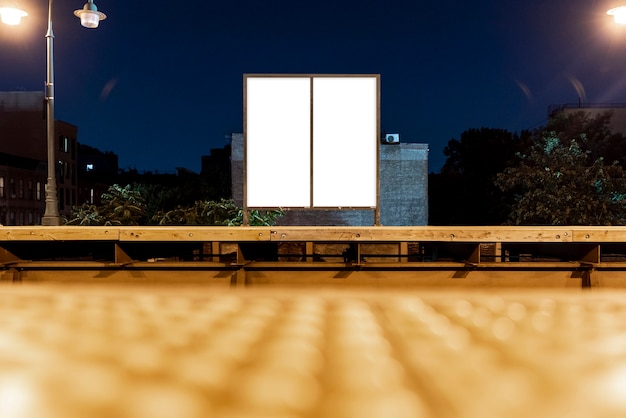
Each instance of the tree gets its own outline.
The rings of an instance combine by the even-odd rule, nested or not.
[[[519,136],[503,129],[483,128],[463,131],[459,140],[455,139],[450,140],[444,150],[447,159],[440,174],[430,174],[429,179],[429,201],[430,225],[449,225],[453,224],[478,225],[499,224],[506,220],[511,202],[507,200],[511,196],[504,193],[495,186],[494,182],[497,174],[510,164],[515,158],[516,153],[528,147],[530,140],[530,133],[524,130]]]
[[[571,139],[575,138],[580,148],[589,153],[590,159],[594,161],[602,157],[607,165],[617,161],[622,167],[626,167],[626,147],[624,147],[624,136],[620,133],[614,133],[611,128],[612,110],[596,114],[583,111],[568,113],[559,113],[549,119],[547,125],[536,132],[537,137],[545,136],[546,133],[554,133],[560,140],[562,144],[568,146]]]
[[[497,176],[496,185],[506,192],[512,192],[515,197],[515,202],[511,209],[508,223],[517,225],[532,224],[563,225],[610,225],[623,224],[626,219],[626,177],[621,165],[617,162],[605,165],[603,157],[595,157],[590,145],[600,149],[602,144],[589,142],[589,135],[584,132],[557,132],[544,130],[527,153],[519,153],[519,164],[507,168]],[[568,143],[563,138],[572,135]]]

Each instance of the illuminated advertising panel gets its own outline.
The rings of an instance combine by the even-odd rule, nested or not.
[[[377,183],[378,144],[377,123],[377,79],[372,77],[319,77],[313,79],[314,86],[313,91],[313,207],[376,207]]]
[[[246,75],[244,79],[244,162],[245,172],[244,195],[245,208],[376,208],[378,204],[378,175],[379,75]]]
[[[245,143],[246,191],[247,205],[251,207],[310,207],[310,132],[310,82],[308,78],[255,78],[247,79],[247,120]]]

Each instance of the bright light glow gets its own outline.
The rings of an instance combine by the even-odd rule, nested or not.
[[[248,207],[319,208],[372,208],[377,206],[378,119],[377,76],[246,76],[245,130],[246,202]]]
[[[310,89],[310,79],[301,77],[247,77],[246,82],[246,157],[247,207],[309,207],[311,203],[310,194],[310,125],[311,104]]]
[[[9,376],[0,381],[0,411],[2,411],[2,416],[8,418],[16,418],[28,416],[32,416],[36,402],[35,396],[35,390],[30,383],[28,377],[9,373]]]
[[[14,26],[15,25],[19,25],[22,17],[29,15],[24,11],[16,8],[0,7],[0,20],[5,24]]]
[[[99,25],[100,17],[98,13],[97,12],[85,11],[83,9],[79,15],[81,21],[81,25],[88,28],[97,28]]]
[[[612,15],[616,24],[626,25],[626,6],[621,6],[609,10],[608,9],[607,14]]]
[[[314,77],[313,142],[314,153],[313,182],[313,206],[318,207],[376,207],[377,152],[378,144],[377,121],[377,77],[372,77]]]
[[[98,10],[96,5],[94,4],[92,0],[90,0],[84,5],[83,9],[79,9],[74,11],[74,15],[80,18],[82,26],[88,28],[97,28],[99,25],[99,21],[106,19],[106,15]]]

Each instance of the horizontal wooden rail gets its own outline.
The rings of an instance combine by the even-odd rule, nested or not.
[[[0,279],[15,281],[35,280],[189,282],[225,285],[314,284],[465,286],[507,286],[626,287],[626,227],[536,226],[415,226],[411,227],[275,226],[270,227],[156,226],[59,227],[31,226],[9,227],[0,227]]]

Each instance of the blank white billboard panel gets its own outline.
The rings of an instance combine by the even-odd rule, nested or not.
[[[378,159],[377,146],[377,79],[373,77],[314,77],[313,104],[313,207],[375,207],[377,203],[377,163]]]
[[[323,75],[287,76],[283,75],[261,76],[251,75],[245,77],[245,166],[246,172],[245,195],[245,208],[376,208],[378,203],[378,76],[327,76]]]
[[[289,77],[284,78],[264,77],[262,78],[248,78],[246,88],[246,185],[247,207],[310,207],[310,201],[310,79]]]

